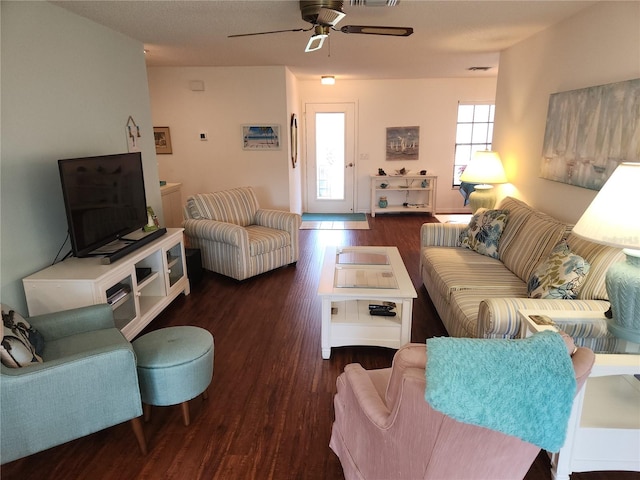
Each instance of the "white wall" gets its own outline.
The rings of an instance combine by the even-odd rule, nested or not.
[[[321,85],[319,80],[299,82],[299,90],[302,103],[325,103],[345,101],[355,102],[358,107],[357,117],[356,174],[357,187],[355,211],[370,212],[370,175],[377,173],[378,168],[383,168],[388,174],[403,167],[415,171],[425,169],[431,174],[438,175],[437,208],[438,213],[462,212],[467,210],[463,205],[463,200],[457,189],[452,188],[453,174],[453,162],[458,102],[471,101],[493,101],[495,97],[496,77],[476,79],[449,78],[445,79],[383,80],[337,80],[334,86]],[[386,127],[420,126],[420,147],[419,160],[402,162],[385,160]]]
[[[138,42],[46,2],[2,2],[1,6],[1,50],[2,60],[1,83],[1,246],[0,275],[2,283],[1,300],[27,315],[21,278],[50,265],[67,237],[67,225],[57,164],[59,158],[127,152],[126,122],[130,114],[140,127],[147,201],[157,212],[161,212],[161,205],[155,155],[143,46]],[[62,256],[71,249],[68,242],[62,252]]]
[[[302,200],[302,183],[301,150],[301,141],[302,137],[301,133],[301,113],[298,86],[298,82],[291,72],[287,69],[286,81],[287,103],[287,109],[289,121],[289,128],[291,128],[291,115],[296,114],[297,132],[297,158],[296,165],[291,164],[289,171],[289,188],[290,212],[303,213]],[[293,154],[291,147],[291,142],[289,142],[289,158]]]
[[[515,190],[505,192],[523,199],[532,205],[566,222],[576,222],[597,192],[540,178],[540,166],[549,95],[553,93],[632,79],[640,77],[640,2],[601,2],[501,53],[496,99],[496,119],[494,135],[494,147],[501,153],[507,174]]]
[[[173,154],[157,156],[160,180],[182,183],[183,204],[188,195],[247,185],[254,186],[261,207],[290,209],[289,172],[292,168],[289,153],[289,99],[286,92],[288,70],[284,67],[149,67],[148,74],[154,126],[170,126]],[[281,149],[267,152],[246,151],[242,150],[242,124],[278,124],[281,128]],[[205,91],[191,91],[190,82],[196,80],[204,82]],[[208,141],[201,141],[198,134],[204,131],[208,133]]]

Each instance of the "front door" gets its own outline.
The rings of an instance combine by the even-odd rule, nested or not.
[[[333,104],[306,104],[306,139],[307,205],[305,211],[312,213],[350,213],[354,211],[355,142],[354,138],[355,126],[355,103],[335,103]]]

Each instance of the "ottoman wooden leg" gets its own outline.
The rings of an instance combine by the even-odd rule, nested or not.
[[[140,417],[136,417],[130,421],[134,434],[137,440],[142,454],[145,455],[147,454],[147,448],[146,441]]]
[[[185,426],[189,426],[190,422],[190,416],[189,405],[188,401],[184,401],[186,402],[182,402],[181,406],[182,410],[184,424]]]

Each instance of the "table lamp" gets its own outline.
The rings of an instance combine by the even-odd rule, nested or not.
[[[611,306],[612,318],[608,325],[608,329],[615,336],[636,343],[640,343],[640,213],[637,208],[635,194],[640,182],[640,163],[621,163],[601,189],[573,229],[577,236],[602,244],[622,248],[627,261],[614,264],[606,272],[605,283]]]
[[[498,152],[485,150],[486,151],[476,151],[471,160],[463,172],[460,178],[461,182],[477,183],[474,190],[469,196],[469,203],[474,214],[481,207],[490,209],[494,207],[496,202],[496,196],[493,189],[493,184],[498,184],[507,183],[507,179]]]

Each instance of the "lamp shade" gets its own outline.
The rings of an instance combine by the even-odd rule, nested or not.
[[[573,232],[580,237],[602,244],[620,248],[640,250],[640,213],[636,205],[637,200],[636,195],[637,190],[640,185],[640,163],[629,163],[621,163],[607,181],[574,227]]]
[[[485,150],[487,151],[479,151],[475,152],[471,160],[459,179],[464,182],[486,184],[498,184],[507,183],[506,175],[498,152]]]
[[[640,343],[640,214],[637,207],[635,194],[640,181],[640,163],[622,163],[617,167],[574,227],[573,232],[578,236],[603,244],[624,249],[627,261],[615,263],[608,268],[605,278],[605,283],[611,307],[611,320],[608,324],[609,332],[619,338],[636,343]]]

